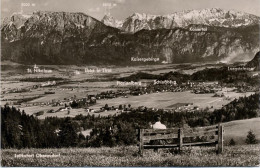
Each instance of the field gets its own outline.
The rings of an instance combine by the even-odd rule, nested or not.
[[[92,106],[91,108],[95,109],[99,109],[100,107],[104,107],[107,103],[109,106],[113,106],[117,107],[121,104],[122,105],[127,104],[125,105],[131,104],[133,108],[134,107],[145,106],[149,108],[171,108],[171,106],[177,103],[193,103],[194,106],[198,106],[200,108],[211,107],[212,105],[214,109],[219,108],[221,108],[223,104],[224,105],[230,102],[230,100],[228,100],[223,97],[213,97],[214,94],[195,94],[187,91],[185,92],[173,92],[155,93],[138,96],[130,96],[127,98],[118,98],[114,99],[102,100],[98,101],[96,105]],[[244,96],[248,96],[253,93],[240,93],[228,92],[224,94],[232,99]]]
[[[196,94],[188,92],[171,92],[155,93],[138,96],[128,96],[128,98],[124,98],[120,97],[114,99],[98,100],[96,105],[89,107],[98,111],[102,107],[104,107],[107,103],[110,107],[113,106],[117,107],[120,105],[126,105],[131,104],[132,107],[136,108],[140,106],[145,106],[149,108],[159,108],[170,109],[177,104],[186,103],[194,103],[186,108],[198,107],[202,109],[208,106],[212,110],[220,108],[224,105],[228,103],[235,98],[245,96],[249,96],[252,92],[245,93],[241,93],[227,92],[224,94],[232,99],[229,100],[223,97],[213,97],[213,94]],[[103,116],[112,115],[117,114],[117,111],[109,111],[98,113],[90,113],[86,112],[84,108],[76,109],[72,109],[69,116],[66,111],[55,113],[45,113],[50,109],[57,110],[62,106],[54,107],[45,105],[43,106],[32,106],[24,107],[26,106],[17,107],[23,110],[28,114],[32,114],[41,110],[45,112],[43,116],[39,116],[39,119],[43,119],[46,117],[54,116],[61,117],[73,117],[80,114],[85,115],[91,114]],[[55,100],[62,100],[65,98],[73,97],[75,94],[79,98],[87,95],[93,92],[94,88],[91,89],[91,92],[88,91],[83,88],[73,90],[67,89],[53,89],[50,91],[54,91],[57,93],[53,95],[43,95],[44,91],[49,91],[45,88],[40,88],[38,92],[39,94],[31,93],[21,94],[16,97],[22,97],[22,95],[28,95],[25,97],[32,96],[40,95],[45,96],[31,101],[29,102],[33,103],[38,102],[40,103],[45,102],[49,102],[54,99]],[[98,91],[100,92],[105,90],[108,88],[99,88]],[[13,96],[10,93],[9,96]]]
[[[107,103],[110,107],[113,106],[117,107],[120,105],[126,105],[131,104],[132,107],[136,108],[140,106],[145,106],[149,108],[160,108],[169,109],[173,108],[176,104],[193,103],[193,104],[186,108],[192,108],[196,106],[202,109],[203,108],[208,107],[212,110],[219,108],[228,103],[235,98],[243,96],[248,96],[253,93],[240,93],[228,92],[224,94],[232,99],[230,100],[223,97],[213,97],[213,94],[196,94],[188,92],[166,92],[162,93],[156,93],[138,96],[128,96],[128,98],[123,98],[119,97],[114,99],[98,100],[96,105],[89,107],[98,111],[102,107],[104,107]],[[73,117],[80,114],[85,115],[91,114],[103,116],[112,115],[117,114],[117,111],[107,111],[99,113],[87,112],[83,108],[75,109],[70,110],[70,114],[68,115],[67,111],[64,111],[56,113],[45,113],[49,110],[57,110],[62,106],[54,107],[47,105],[41,106],[29,106],[27,107],[23,106],[17,107],[31,115],[36,112],[41,111],[45,111],[44,115],[38,117],[39,119],[43,119],[46,117],[54,116],[61,117]],[[72,91],[68,89],[53,89],[50,91],[54,91],[57,93],[53,95],[43,95],[44,91],[48,91],[48,89],[42,88],[38,91],[43,97],[30,101],[32,103],[38,102],[40,103],[45,102],[49,102],[54,99],[55,100],[62,100],[65,98],[73,97],[73,95],[77,95],[78,98],[83,97],[93,92],[94,88],[92,88],[92,92],[89,92],[86,90],[83,91],[83,87],[78,90],[76,89]],[[36,91],[34,93],[30,93],[22,94],[16,97],[22,97],[22,95],[28,95],[25,97],[37,96]],[[99,92],[104,89],[100,88]],[[13,96],[10,93],[9,96]],[[214,107],[211,109],[212,105]]]
[[[118,147],[110,148],[106,147],[98,148],[74,148],[52,149],[22,149],[24,150],[10,149],[2,150],[2,166],[13,166],[20,167],[24,166],[37,167],[43,166],[47,167],[54,166],[71,166],[75,167],[84,166],[152,166],[226,166],[255,166],[260,165],[259,157],[260,153],[260,145],[244,145],[242,146],[225,147],[223,153],[219,155],[215,154],[214,147],[201,147],[185,148],[181,154],[176,154],[170,150],[161,150],[157,153],[154,153],[153,150],[145,150],[143,158],[138,155],[138,148],[134,146],[124,147]],[[49,155],[53,154],[59,156],[52,158],[15,158],[15,154],[34,154],[36,157],[36,154]]]

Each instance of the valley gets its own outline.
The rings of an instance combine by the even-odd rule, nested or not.
[[[176,90],[159,89],[152,91],[138,91],[139,93],[135,94],[137,91],[131,90],[132,85],[118,85],[118,80],[134,75],[139,72],[154,75],[156,76],[169,73],[171,71],[175,73],[180,72],[184,74],[191,75],[206,68],[221,68],[222,64],[200,64],[202,63],[181,65],[175,64],[146,66],[124,67],[106,66],[101,67],[89,66],[41,65],[40,66],[34,65],[4,65],[2,68],[1,94],[2,92],[1,100],[2,104],[8,104],[16,107],[31,115],[37,115],[38,112],[43,112],[38,117],[43,120],[46,117],[74,117],[79,114],[84,115],[106,116],[117,115],[125,111],[131,111],[135,109],[146,108],[153,111],[159,109],[163,109],[167,111],[188,111],[192,112],[202,110],[207,108],[211,111],[221,108],[230,102],[241,97],[252,95],[254,91],[238,92],[236,86],[221,86],[215,85],[216,92],[208,93],[194,94],[194,88],[190,88],[190,84],[186,84],[189,88],[182,88],[181,83],[178,82],[181,87],[179,91],[177,86],[172,86]],[[136,87],[144,88],[151,90],[155,79],[139,79],[141,85]],[[35,67],[45,69],[52,69],[53,73],[28,73],[26,69]],[[71,109],[60,110],[67,106],[71,106],[72,101],[80,102],[84,101],[83,105]],[[205,81],[205,83],[199,82],[196,84],[207,87],[215,83]],[[109,69],[112,71],[106,72],[95,72],[99,69]],[[103,97],[98,95],[108,93],[113,97]],[[91,104],[91,100],[90,96],[94,97],[96,101]],[[113,109],[104,109],[105,105]],[[131,108],[125,108],[129,106],[130,104]],[[164,88],[163,84],[161,87]]]

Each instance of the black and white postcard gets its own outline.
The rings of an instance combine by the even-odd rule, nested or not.
[[[1,0],[1,163],[1,167],[206,167],[260,167],[260,130],[259,90],[260,30],[260,0]]]

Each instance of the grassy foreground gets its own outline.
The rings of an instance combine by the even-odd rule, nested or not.
[[[20,150],[14,149],[8,149],[2,150],[2,157],[1,166],[14,166],[18,167],[25,166],[45,166],[43,167],[52,166],[122,166],[260,166],[260,146],[259,145],[244,145],[240,146],[224,147],[224,152],[216,156],[214,147],[188,147],[180,154],[176,154],[170,150],[164,149],[160,149],[158,153],[154,153],[153,150],[145,150],[143,158],[138,155],[138,148],[134,146],[126,147],[119,147],[109,148],[105,147],[101,148],[74,148],[52,149],[24,149]],[[60,154],[60,157],[52,158],[15,158],[15,154],[49,154]]]

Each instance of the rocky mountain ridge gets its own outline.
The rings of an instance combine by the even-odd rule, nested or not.
[[[147,64],[170,63],[198,62],[213,61],[219,61],[223,59],[227,59],[231,61],[238,58],[243,60],[245,55],[254,55],[259,49],[259,25],[250,25],[233,28],[234,27],[223,27],[193,24],[188,25],[184,28],[177,27],[170,29],[160,28],[162,29],[147,30],[143,29],[133,34],[108,26],[97,20],[83,13],[53,12],[47,12],[39,11],[34,13],[30,16],[14,15],[5,21],[1,28],[1,40],[2,44],[1,57],[2,60],[9,60],[20,63],[27,64],[83,64],[96,65],[100,64],[115,65],[134,65]],[[149,61],[142,61],[149,58],[151,60],[157,59],[159,62]]]
[[[161,29],[163,28],[170,29],[178,27],[184,28],[192,24],[199,24],[211,26],[228,27],[234,28],[237,27],[250,25],[259,24],[260,22],[260,17],[254,15],[236,11],[232,10],[225,10],[217,8],[210,8],[212,9],[192,10],[188,10],[166,15],[155,15],[135,13],[124,20],[122,26],[118,25],[118,21],[114,19],[110,15],[109,19],[105,16],[102,21],[105,24],[114,27],[118,28],[124,31],[134,33],[143,29],[151,30],[156,29]]]
[[[120,29],[121,29],[123,25],[123,21],[116,20],[113,16],[109,15],[105,15],[101,21],[103,23],[108,26],[113,27]]]

